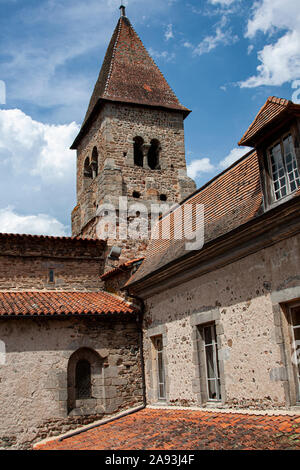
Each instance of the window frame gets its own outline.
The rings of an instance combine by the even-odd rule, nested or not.
[[[294,330],[296,329],[300,329],[300,322],[296,327],[293,325],[293,321],[292,310],[296,308],[300,308],[300,302],[296,302],[291,304],[288,306],[288,311],[289,315],[288,317],[289,323],[289,327],[291,338],[291,345],[292,349],[294,352],[296,351],[295,346],[295,342],[296,342]],[[293,363],[293,370],[295,379],[296,391],[296,405],[300,405],[300,365],[296,364]]]
[[[271,205],[278,203],[287,199],[293,195],[299,188],[300,186],[296,187],[296,189],[292,191],[291,188],[286,165],[286,158],[284,148],[284,140],[289,137],[291,137],[293,147],[292,148],[292,153],[294,158],[296,162],[298,172],[300,175],[300,170],[298,166],[297,156],[295,150],[295,142],[294,135],[292,129],[288,129],[288,130],[275,140],[267,146],[266,151],[267,162],[268,168],[269,181],[271,201]],[[283,163],[285,181],[286,181],[285,188],[286,186],[286,195],[281,197],[277,199],[275,191],[275,183],[273,175],[271,155],[271,150],[279,144],[281,151],[281,156]]]
[[[218,351],[218,345],[216,327],[215,321],[211,323],[198,326],[199,331],[203,344],[205,371],[205,380],[206,386],[207,402],[215,402],[219,403],[222,402],[221,380],[220,367],[220,363]],[[213,352],[213,360],[214,378],[209,378],[208,367],[207,348],[212,346]],[[210,393],[209,384],[210,380],[215,382],[216,398],[210,398]],[[205,334],[205,329],[207,329],[210,328],[211,330],[212,343],[206,343]]]
[[[154,348],[155,352],[155,359],[156,369],[155,373],[157,386],[157,400],[160,402],[164,402],[167,400],[166,385],[165,361],[164,352],[164,348],[163,335],[157,335],[152,338]],[[161,394],[161,385],[164,393]],[[159,342],[162,345],[159,349]],[[159,379],[162,375],[162,381]],[[160,371],[160,365],[161,364],[162,368]],[[160,362],[159,357],[161,360]]]

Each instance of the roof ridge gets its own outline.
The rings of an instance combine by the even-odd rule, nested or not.
[[[119,41],[122,24],[122,17],[121,16],[118,22],[118,32],[115,43],[114,44],[112,55],[112,58],[108,74],[104,89],[103,96],[107,93],[107,88],[108,90],[109,83],[112,73],[114,63],[115,55],[116,50],[118,41]]]

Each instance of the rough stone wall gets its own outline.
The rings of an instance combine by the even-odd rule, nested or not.
[[[142,403],[142,385],[139,350],[139,343],[137,327],[133,319],[106,320],[77,318],[67,319],[0,319],[0,338],[6,345],[6,363],[0,367],[0,448],[29,448],[33,443],[46,437],[53,436],[69,430]],[[78,348],[90,348],[98,353],[103,362],[102,376],[103,388],[103,404],[86,414],[68,415],[67,402],[67,370],[69,358]]]
[[[81,291],[102,289],[103,284],[100,277],[104,269],[104,248],[96,242],[75,242],[34,238],[13,237],[1,242],[0,253],[0,290],[10,290],[14,291],[27,290],[60,290],[65,291],[74,290]],[[54,270],[54,282],[49,282],[49,269]]]
[[[92,220],[99,206],[103,203],[109,202],[117,206],[119,196],[127,196],[130,203],[145,202],[159,204],[161,195],[166,196],[168,202],[179,202],[195,190],[195,184],[186,174],[183,116],[178,112],[159,110],[130,105],[111,104],[106,104],[92,125],[88,133],[82,140],[77,151],[77,204],[72,214],[72,228],[74,236],[80,233],[90,236],[96,236],[95,226],[96,222]],[[152,139],[158,139],[161,145],[160,160],[160,169],[152,170],[148,167],[146,155]],[[91,158],[94,146],[98,148],[98,176],[93,180],[83,178],[84,163],[87,157]],[[134,166],[134,137],[141,136],[145,142],[144,161],[144,168]],[[129,249],[137,254],[142,247],[134,248],[131,243]],[[140,194],[140,199],[133,198],[134,190]],[[128,250],[125,243],[124,251]]]
[[[144,352],[146,367],[147,397],[148,402],[153,403],[157,401],[157,390],[151,337],[161,333],[164,342],[167,384],[167,400],[170,404],[193,405],[201,403],[201,377],[199,377],[199,361],[197,357],[195,330],[195,317],[204,323],[216,317],[223,397],[223,405],[231,407],[275,408],[286,407],[289,403],[288,396],[295,384],[287,382],[285,359],[291,361],[290,339],[282,337],[280,316],[275,317],[273,296],[283,290],[296,289],[300,299],[300,237],[297,236],[283,241],[222,268],[168,290],[168,295],[164,292],[146,300]],[[294,300],[295,292],[289,300]],[[284,317],[284,311],[279,314]]]

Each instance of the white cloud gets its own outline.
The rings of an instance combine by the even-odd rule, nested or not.
[[[34,120],[18,109],[11,110],[0,110],[0,156],[4,157],[6,165],[11,165],[16,172],[28,173],[31,175],[37,175],[43,180],[53,180],[64,179],[66,174],[75,174],[75,155],[73,151],[69,150],[70,145],[78,132],[79,126],[74,122],[67,125],[50,125],[41,123]]]
[[[229,6],[237,0],[209,0],[209,4],[210,3],[214,5]]]
[[[226,16],[222,16],[221,20],[216,26],[215,30],[214,35],[207,35],[198,45],[193,48],[193,53],[200,56],[206,53],[210,52],[220,45],[226,46],[234,43],[238,41],[238,36],[232,34],[232,30],[227,27],[227,20]],[[190,47],[190,43],[185,43],[185,47]]]
[[[80,127],[74,122],[67,125],[49,125],[36,121],[18,109],[0,110],[0,208],[14,206],[16,214],[28,214],[41,218],[38,214],[47,214],[51,220],[58,220],[65,225],[70,225],[70,214],[75,204],[76,160],[76,153],[69,148]],[[48,221],[42,218],[43,223]]]
[[[230,166],[244,155],[252,149],[248,147],[244,147],[242,148],[236,148],[232,149],[228,155],[222,160],[220,161],[219,166],[221,169],[225,169]]]
[[[214,167],[211,163],[209,158],[201,158],[203,159],[192,160],[187,166],[187,172],[188,176],[194,179],[198,177],[203,173],[208,173],[213,171]]]
[[[20,101],[43,108],[43,112],[47,111],[54,122],[68,122],[71,117],[78,121],[82,120],[97,74],[94,67],[85,63],[84,59],[97,58],[92,62],[96,64],[103,55],[118,19],[120,2],[116,0],[65,0],[44,0],[40,2],[16,2],[16,7],[13,18],[8,25],[6,17],[0,18],[0,38],[5,59],[1,61],[1,77],[9,86],[9,92],[7,98],[8,104]],[[150,5],[145,5],[139,0],[128,0],[128,16],[135,14],[137,24],[141,20],[143,15],[151,13],[152,18],[171,8],[169,4],[160,0],[153,0]],[[46,108],[53,108],[51,114]],[[85,64],[78,69],[80,63]]]
[[[45,214],[31,215],[21,215],[16,213],[11,207],[0,209],[0,232],[5,233],[16,233],[38,235],[65,236],[67,235],[67,228],[56,219]]]
[[[150,47],[148,50],[149,53],[152,58],[156,60],[158,59],[159,60],[161,59],[167,62],[172,62],[175,58],[176,57],[174,52],[164,51],[157,51]]]
[[[252,17],[248,22],[246,37],[253,39],[259,31],[269,35],[271,39],[274,33],[282,32],[282,36],[274,42],[265,45],[263,49],[258,52],[258,59],[260,64],[257,68],[257,74],[252,76],[244,81],[240,82],[241,88],[251,88],[263,85],[281,86],[285,83],[296,79],[300,77],[300,15],[299,0],[262,0],[254,4]]]
[[[171,25],[170,23],[167,27],[167,28],[165,32],[165,38],[167,41],[174,38],[173,27],[172,23]]]

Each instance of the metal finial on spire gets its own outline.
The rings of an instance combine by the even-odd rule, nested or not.
[[[125,17],[126,16],[125,7],[126,6],[122,5],[120,7],[121,13],[121,17]]]

